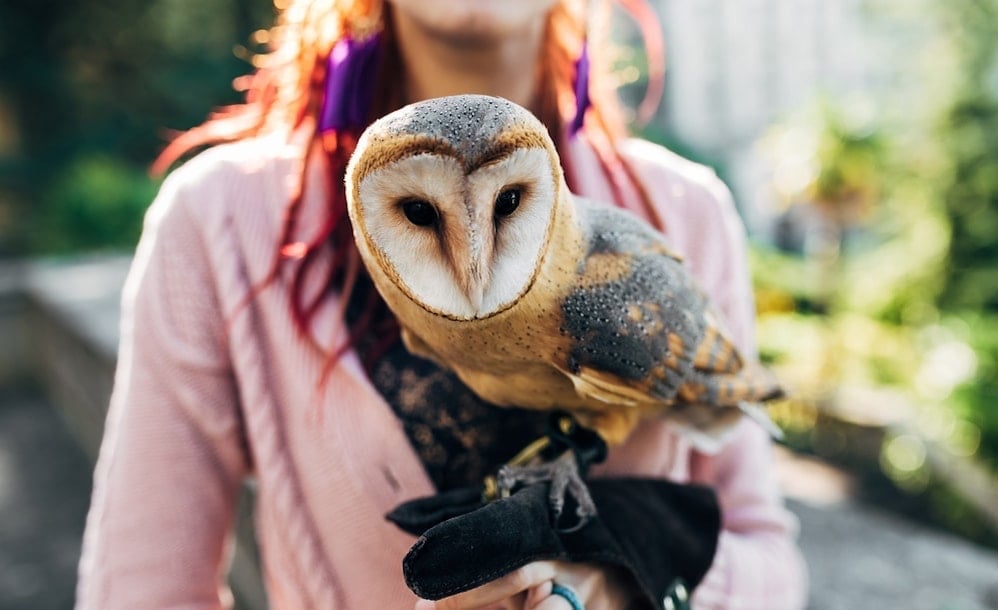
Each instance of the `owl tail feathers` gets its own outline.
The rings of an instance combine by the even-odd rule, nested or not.
[[[742,414],[760,426],[775,440],[783,440],[784,436],[782,429],[771,419],[763,407],[758,404],[743,401],[739,403],[738,407]]]
[[[762,402],[781,398],[786,395],[776,375],[760,363],[753,361],[747,363],[735,373],[718,377],[716,382],[718,403],[730,406],[735,406],[742,402]]]
[[[737,400],[736,405],[739,411],[745,416],[759,425],[775,440],[783,440],[783,432],[772,420],[764,408],[760,403],[785,397],[786,393],[774,373],[757,362],[750,362],[744,366],[737,376],[744,382],[743,392],[734,391],[734,396]]]
[[[664,412],[666,417],[678,430],[681,436],[686,439],[700,452],[711,455],[718,453],[729,441],[742,418],[741,409],[698,403],[679,403]]]
[[[711,455],[718,453],[730,441],[742,419],[748,419],[763,428],[773,439],[780,440],[784,437],[779,427],[771,420],[763,408],[757,404],[743,401],[735,407],[722,407],[700,404],[691,404],[677,405],[666,413],[667,418],[692,445],[700,452]]]

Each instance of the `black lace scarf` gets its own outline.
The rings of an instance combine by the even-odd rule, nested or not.
[[[387,349],[383,348],[386,330],[385,324],[368,324],[368,331],[356,340],[355,347],[373,383],[401,421],[410,442],[418,454],[429,477],[439,491],[480,484],[484,476],[492,474],[521,449],[546,431],[547,413],[515,408],[500,408],[483,401],[464,385],[453,372],[443,369],[432,362],[410,354],[397,336]],[[347,310],[347,322],[352,326],[372,303],[370,297],[373,287],[366,276],[358,281]]]

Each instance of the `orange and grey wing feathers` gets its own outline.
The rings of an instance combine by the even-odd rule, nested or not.
[[[777,397],[781,391],[773,376],[759,365],[746,366],[733,343],[724,333],[707,300],[679,258],[670,251],[660,235],[622,211],[586,206],[588,252],[578,267],[578,280],[562,302],[563,331],[571,339],[565,367],[578,393],[619,408],[665,414],[707,434],[732,427],[745,403]]]
[[[705,311],[706,322],[705,333],[695,351],[693,362],[694,370],[690,380],[679,392],[679,397],[686,402],[699,402],[724,406],[737,406],[742,402],[764,401],[782,396],[782,390],[776,378],[771,372],[755,362],[745,363],[732,342],[719,327],[716,317],[710,312]]]
[[[670,404],[694,371],[694,350],[706,330],[706,301],[676,257],[666,248],[661,237],[644,224],[621,211],[589,205],[583,206],[589,250],[577,268],[577,280],[562,302],[562,332],[570,337],[570,346],[564,366],[579,391],[602,401],[623,406],[648,406]]]

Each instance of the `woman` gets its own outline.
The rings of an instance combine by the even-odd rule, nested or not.
[[[78,608],[216,608],[227,603],[222,587],[236,497],[242,481],[251,474],[257,482],[256,524],[270,607],[284,608],[618,608],[633,595],[619,574],[600,565],[537,561],[472,590],[436,602],[418,601],[403,583],[400,563],[414,540],[384,520],[384,514],[405,500],[480,480],[538,434],[540,424],[535,414],[495,417],[448,374],[405,354],[386,310],[359,268],[343,203],[342,171],[364,123],[412,101],[456,93],[482,93],[503,96],[534,111],[558,142],[571,189],[585,196],[631,209],[664,230],[720,309],[742,350],[752,352],[752,314],[743,231],[726,190],[712,173],[649,143],[626,139],[602,71],[592,70],[590,106],[573,88],[586,35],[582,1],[453,2],[441,0],[290,0],[272,34],[274,49],[250,81],[247,104],[228,109],[175,140],[160,159],[160,169],[200,144],[221,143],[172,172],[151,208],[124,295],[120,361],[87,524],[78,595]],[[804,603],[804,571],[793,540],[795,525],[778,497],[767,435],[754,425],[741,425],[727,447],[712,457],[695,451],[664,422],[644,426],[597,469],[600,475],[637,474],[711,485],[717,492],[724,520],[713,565],[693,596],[695,608],[798,608]],[[367,111],[362,121],[329,110],[361,100]],[[340,59],[362,70],[342,79]],[[573,587],[579,599],[570,603],[561,585]],[[590,39],[593,62],[606,58]]]

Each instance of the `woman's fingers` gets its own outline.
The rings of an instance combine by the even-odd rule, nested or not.
[[[416,610],[478,610],[502,603],[521,594],[521,600],[528,595],[529,590],[552,580],[555,574],[555,566],[550,562],[532,562],[504,576],[473,589],[433,602],[420,601],[416,606]]]
[[[420,600],[414,610],[571,610],[572,606],[563,596],[551,594],[553,583],[557,582],[572,589],[585,605],[594,608],[627,608],[636,594],[626,577],[619,569],[604,565],[550,561],[538,561],[526,565],[500,578],[468,591],[434,602]]]
[[[533,607],[527,606],[527,610],[572,610],[572,607],[567,600],[559,596],[551,595],[541,601],[541,603]]]
[[[524,603],[524,610],[536,610],[543,607],[541,604],[550,596],[553,585],[553,581],[547,580],[529,589]]]
[[[571,604],[561,596],[556,595],[552,595],[553,581],[548,581],[530,589],[523,607],[526,610],[572,610]]]

